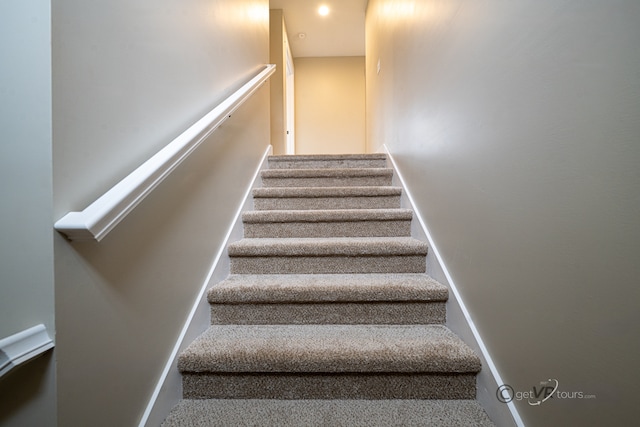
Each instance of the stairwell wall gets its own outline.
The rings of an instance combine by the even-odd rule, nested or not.
[[[384,143],[393,155],[449,271],[504,381],[518,391],[529,392],[549,378],[558,380],[561,394],[537,406],[516,398],[515,404],[526,425],[628,425],[636,422],[635,399],[640,391],[640,378],[632,374],[640,348],[637,332],[640,316],[637,309],[640,242],[640,183],[639,164],[640,54],[636,41],[640,39],[640,4],[632,0],[603,3],[566,0],[498,2],[370,0],[367,12],[367,151],[378,151]],[[581,400],[578,393],[596,397]]]
[[[273,9],[269,11],[270,17],[270,63],[276,64],[276,70],[270,80],[271,84],[271,143],[274,155],[282,155],[286,154],[286,145],[288,125],[287,122],[287,88],[286,84],[287,74],[287,49],[289,49],[285,22],[282,9]]]
[[[46,0],[25,2],[21,0],[7,0],[0,3],[0,340],[40,324],[44,324],[50,337],[54,338],[55,329],[54,310],[54,278],[53,259],[51,141],[51,69],[50,2]],[[3,427],[40,426],[46,427],[56,425],[55,364],[51,351],[46,354],[14,369],[0,379],[0,423]]]
[[[351,57],[300,57],[294,59],[296,72],[295,76],[296,144],[296,154],[350,154],[365,153],[365,58],[361,56]]]
[[[57,327],[58,425],[71,426],[137,425],[209,270],[269,141],[269,87],[267,83],[100,243],[70,243],[57,234],[54,241]],[[111,1],[62,0],[53,3],[53,151],[54,219],[85,207],[250,79],[269,59],[269,6],[266,0],[205,0]]]

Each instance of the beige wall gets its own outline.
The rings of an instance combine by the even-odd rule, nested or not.
[[[254,172],[269,141],[269,86],[264,86],[100,243],[70,243],[59,235],[55,236],[58,408],[60,427],[137,425],[190,310],[204,282]],[[62,0],[53,2],[53,150],[54,220],[73,210],[81,210],[252,77],[268,60],[268,0],[159,0],[153,2]]]
[[[594,394],[596,399],[552,399],[539,406],[531,406],[524,400],[515,403],[528,426],[591,426],[636,424],[640,379],[637,372],[640,278],[640,173],[640,119],[640,49],[640,3],[634,0],[618,0],[606,3],[562,0],[503,2],[370,0],[367,15],[367,133],[370,152],[386,143],[396,158],[446,264],[505,382],[520,391],[530,391],[544,379],[558,379],[560,391]]]
[[[51,23],[50,1],[42,0],[26,2],[21,0],[0,1],[0,270],[0,339],[7,337],[39,324],[45,325],[51,338],[55,335],[53,258],[51,150]],[[4,427],[41,426],[55,426],[56,412],[55,385],[55,363],[50,351],[44,356],[18,367],[0,379],[0,424]]]
[[[296,154],[322,154],[365,153],[365,57],[320,57],[318,58],[298,58],[294,60],[295,74]]]
[[[286,102],[286,73],[287,53],[288,45],[286,29],[283,13],[281,9],[272,9],[270,12],[270,63],[276,64],[276,70],[270,79],[271,85],[271,143],[274,155],[281,155],[286,153],[286,139],[287,125]]]

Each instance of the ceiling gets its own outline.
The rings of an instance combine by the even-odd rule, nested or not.
[[[270,9],[282,9],[293,57],[354,56],[365,56],[365,11],[368,0],[270,0]],[[329,6],[330,14],[324,17],[319,15],[317,11],[321,5]],[[304,38],[300,37],[300,33],[305,34]]]

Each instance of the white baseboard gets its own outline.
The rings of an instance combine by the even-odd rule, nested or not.
[[[265,152],[249,186],[246,190],[241,204],[237,211],[232,223],[222,244],[214,259],[208,275],[204,282],[174,347],[139,423],[139,427],[157,427],[162,423],[171,410],[182,398],[182,377],[177,368],[177,358],[181,351],[210,326],[210,306],[207,301],[206,292],[212,285],[225,279],[230,271],[228,258],[223,256],[228,244],[241,239],[243,232],[241,217],[242,212],[253,209],[253,199],[251,195],[252,190],[260,186],[260,171],[265,167],[268,155],[272,154],[272,146],[269,146]]]
[[[418,208],[394,159],[387,146],[383,144],[383,151],[388,157],[393,166],[395,184],[403,187],[403,207],[409,208],[414,211],[414,218],[418,221],[412,221],[412,236],[429,243],[429,252],[427,258],[428,274],[435,279],[449,288],[453,297],[447,303],[447,326],[473,348],[479,356],[485,369],[480,372],[477,379],[477,399],[494,423],[498,426],[513,426],[524,427],[524,424],[513,402],[505,404],[499,401],[496,396],[497,388],[505,383],[502,379],[458,290],[435,244],[427,226]]]

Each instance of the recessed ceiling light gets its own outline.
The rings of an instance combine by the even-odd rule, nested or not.
[[[321,16],[327,16],[329,13],[329,7],[325,5],[323,5],[319,7],[318,12]]]

